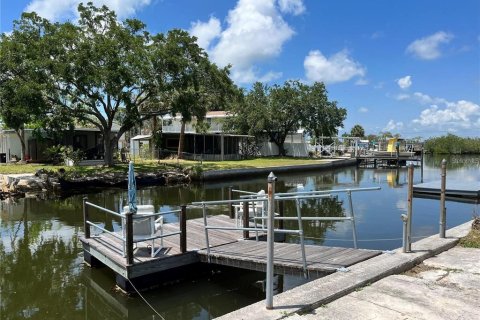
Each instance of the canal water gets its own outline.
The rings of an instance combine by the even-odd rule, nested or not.
[[[83,264],[82,250],[78,238],[83,233],[82,204],[83,195],[76,195],[62,199],[9,199],[0,203],[0,319],[159,319],[139,296],[127,296],[115,290],[114,274],[106,268],[91,269]],[[289,174],[279,174],[275,192],[373,187],[382,187],[379,191],[353,193],[353,201],[359,247],[386,250],[401,247],[402,223],[399,216],[407,211],[406,187],[407,183],[407,169],[365,169],[348,167],[332,171]],[[213,267],[199,269],[200,277],[180,277],[142,295],[166,319],[210,319],[263,299],[263,287],[264,273]],[[139,203],[152,204],[159,210],[167,211],[194,201],[226,199],[229,185],[241,190],[256,191],[267,188],[267,175],[244,180],[226,181],[181,187],[154,187],[138,190]],[[307,243],[314,244],[347,247],[353,247],[351,222],[304,222]],[[413,202],[413,238],[418,239],[438,233],[439,201],[415,198]],[[345,216],[349,214],[346,194],[340,194],[335,198],[319,200],[302,200],[301,205],[303,216]],[[447,180],[480,181],[480,157],[451,156],[447,158],[448,166]],[[467,221],[479,213],[479,205],[448,201],[447,206],[447,228],[453,227]],[[127,190],[109,189],[87,194],[89,201],[116,211],[127,202]],[[424,182],[440,179],[440,164],[442,157],[425,157]],[[276,292],[285,291],[302,283],[304,279],[288,276],[276,276]],[[118,223],[109,216],[98,212],[93,215],[94,220],[105,223],[106,228],[119,229]],[[286,203],[286,215],[295,215],[295,203]],[[201,217],[201,211],[190,209],[187,213],[189,218]],[[228,208],[218,208],[209,212],[213,214],[227,213]],[[416,183],[420,183],[420,171],[417,167],[414,179]],[[177,221],[178,216],[166,216],[167,222]],[[288,222],[286,228],[297,228],[296,222]],[[296,242],[298,238],[290,236],[287,241]]]

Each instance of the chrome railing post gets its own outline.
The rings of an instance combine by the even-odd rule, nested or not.
[[[352,194],[351,190],[348,190],[347,192],[349,203],[350,216],[352,224],[352,230],[353,236],[354,248],[357,249],[358,247],[357,240],[357,236],[355,218],[354,211],[353,207]]]
[[[300,200],[296,198],[296,204],[298,224],[299,233],[302,257],[303,271],[304,278],[307,278],[306,261],[306,257],[304,240],[304,236],[302,220],[300,204]]]
[[[207,220],[207,212],[205,203],[203,203],[203,208],[202,213],[203,211],[203,216],[205,235],[207,250],[207,254],[208,262],[211,263],[210,250],[209,239],[208,235]]]
[[[267,231],[267,257],[266,280],[266,309],[273,309],[273,286],[274,266],[273,262],[274,256],[274,210],[275,184],[277,177],[271,172],[268,177],[268,208]]]

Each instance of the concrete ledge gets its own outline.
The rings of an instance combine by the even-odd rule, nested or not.
[[[204,181],[209,181],[228,178],[234,178],[243,177],[261,174],[268,174],[273,171],[275,173],[298,172],[314,170],[328,170],[341,167],[352,166],[357,164],[357,159],[331,159],[331,161],[322,163],[314,164],[297,165],[273,167],[257,168],[234,169],[224,170],[215,170],[204,172],[201,178]]]
[[[261,301],[218,318],[223,320],[238,319],[281,319],[293,314],[310,311],[350,293],[357,289],[391,275],[401,273],[410,269],[424,260],[456,246],[460,238],[465,236],[471,228],[471,221],[447,231],[447,238],[442,239],[435,235],[413,243],[411,253],[402,253],[401,248],[396,250],[392,254],[386,253],[349,267],[349,272],[344,273],[340,272],[318,279],[275,296],[273,301],[274,309],[269,311],[265,307],[265,300]]]

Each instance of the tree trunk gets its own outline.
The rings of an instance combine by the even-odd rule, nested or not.
[[[108,131],[104,131],[103,139],[104,145],[104,164],[109,167],[113,166],[114,162],[113,156],[116,148],[116,144],[118,140],[118,139],[117,135],[111,136],[111,132],[109,129]]]
[[[178,149],[177,158],[179,159],[183,159],[184,140],[185,136],[185,127],[186,125],[184,121],[182,119],[181,124],[181,129],[180,133]]]
[[[19,160],[25,160],[26,149],[25,138],[25,133],[23,128],[19,128],[21,129],[15,130],[15,131],[17,135],[19,138],[21,145],[21,156],[20,154],[21,159]]]
[[[279,156],[286,156],[286,151],[284,147],[284,142],[281,143],[277,142],[277,145],[279,149]]]

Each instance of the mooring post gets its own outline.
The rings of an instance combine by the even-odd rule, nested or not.
[[[446,209],[445,205],[446,197],[446,161],[447,160],[443,159],[441,165],[441,183],[440,204],[440,216],[439,237],[441,238],[445,238],[446,228]]]
[[[130,211],[125,214],[126,220],[126,261],[127,265],[132,265],[133,263],[133,212]]]
[[[180,249],[181,253],[183,253],[187,252],[187,229],[186,220],[187,222],[186,215],[186,205],[182,205],[181,208],[179,219],[180,229],[181,234],[180,235]]]
[[[85,197],[83,199],[83,207],[84,225],[84,234],[86,239],[90,238],[90,226],[88,223],[89,217],[87,204],[86,203],[88,199],[89,198]]]
[[[412,230],[412,218],[413,196],[413,185],[414,167],[411,163],[408,167],[408,183],[407,204],[407,226],[406,230],[407,236],[407,242],[406,251],[410,252],[411,250],[411,244],[412,240],[411,236]]]
[[[273,262],[274,256],[274,204],[275,188],[275,184],[277,177],[271,172],[268,177],[268,206],[267,229],[267,256],[266,279],[266,309],[273,309],[273,286],[274,266]]]
[[[403,214],[401,216],[403,226],[402,231],[402,243],[403,253],[406,253],[407,251],[407,222],[408,218],[407,215]]]
[[[421,153],[421,158],[420,163],[421,161],[421,183],[423,183],[424,169],[424,150],[422,146]]]
[[[229,203],[229,207],[230,217],[232,220],[235,216],[234,208],[233,203]],[[228,189],[228,200],[233,200],[233,186],[229,186]]]
[[[248,201],[244,201],[246,202],[243,202],[243,214],[242,218],[243,224],[243,228],[248,228],[249,226],[249,206]],[[248,230],[244,230],[243,233],[243,237],[244,239],[248,239],[249,237],[249,232]]]

